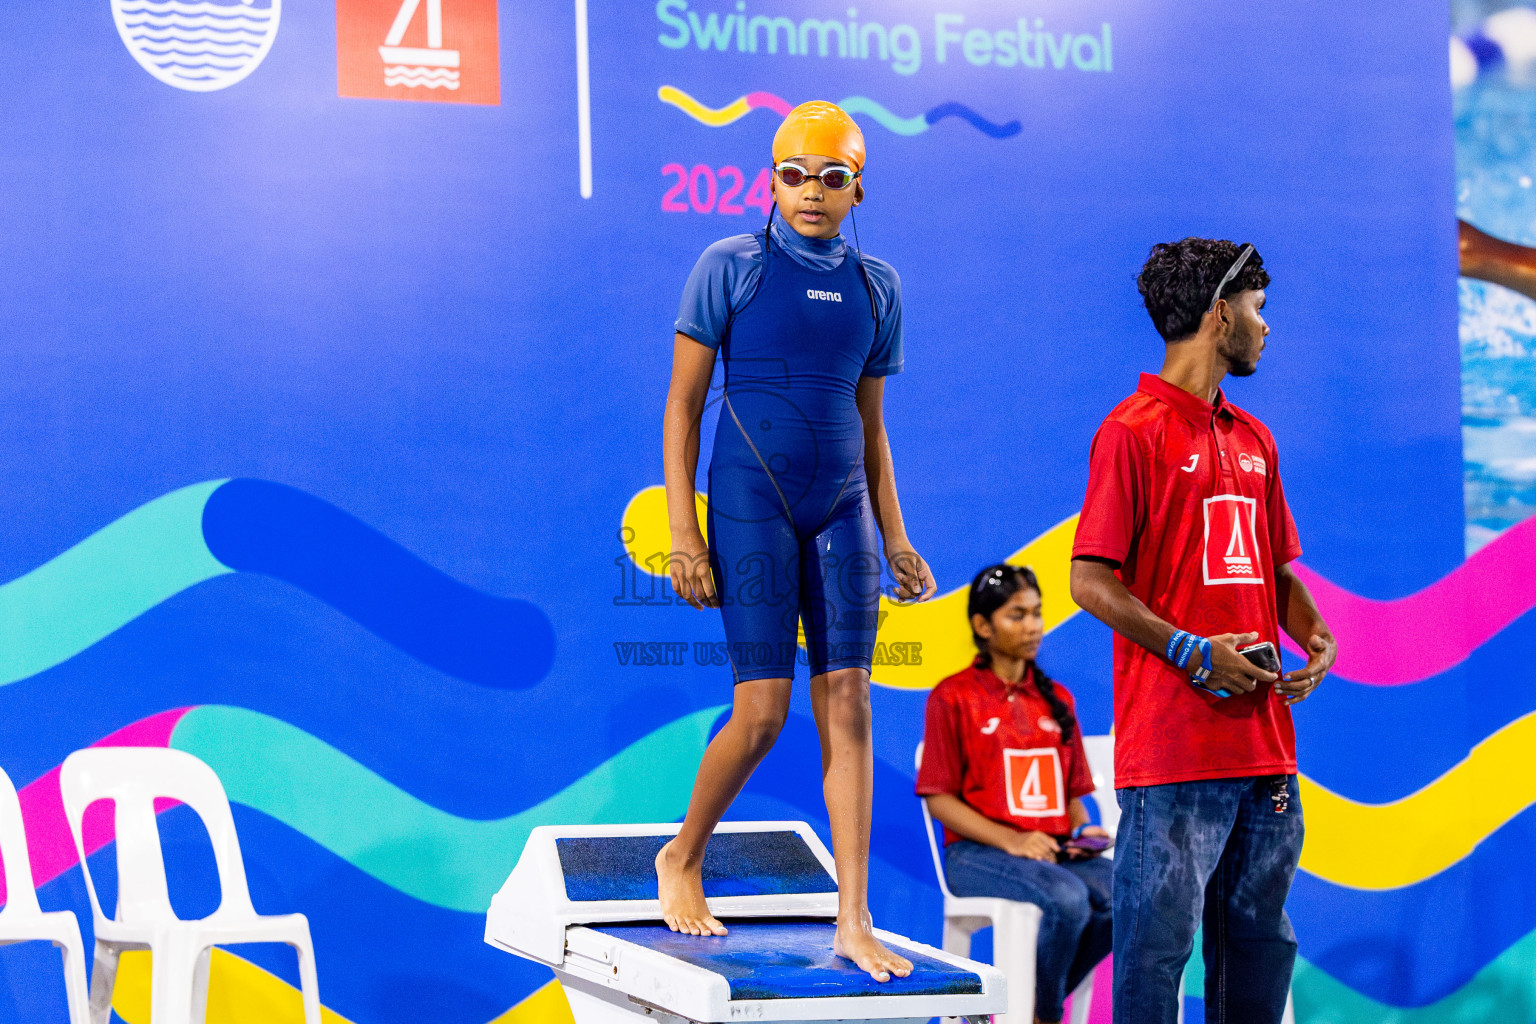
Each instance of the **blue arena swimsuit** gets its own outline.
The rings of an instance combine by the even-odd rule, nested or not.
[[[827,270],[807,266],[784,249],[781,229],[755,234],[760,260],[755,289],[731,315],[720,342],[725,380],[709,473],[708,539],[735,681],[793,677],[798,624],[803,624],[811,675],[849,666],[870,669],[877,625],[880,576],[879,541],[863,468],[864,435],[855,395],[860,377],[888,372],[891,359],[899,368],[900,350],[877,352],[878,311],[861,257],[851,252]]]

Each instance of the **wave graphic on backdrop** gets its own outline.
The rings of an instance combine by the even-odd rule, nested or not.
[[[676,820],[684,809],[693,774],[713,726],[725,709],[714,706],[686,716],[637,741],[543,802],[502,819],[474,822],[431,808],[314,737],[267,715],[235,707],[203,706],[162,713],[107,736],[98,745],[168,746],[189,751],[214,766],[233,801],[263,812],[397,891],[449,910],[480,914],[514,862],[529,830],[537,824],[561,822]],[[1536,1009],[1536,931],[1511,944],[1456,991],[1429,1006],[1405,1009],[1374,1001],[1311,964],[1298,963],[1295,987],[1299,1020],[1405,1024],[1446,1020],[1488,1020],[1472,1011],[1490,1006]],[[77,863],[60,804],[57,769],[20,791],[37,884],[49,882]],[[261,977],[233,962],[226,967],[256,989],[262,1005],[285,1004],[285,982]],[[112,840],[110,818],[103,816],[86,835],[88,855]],[[1309,829],[1309,848],[1318,837],[1327,845],[1333,824],[1324,819]],[[1371,850],[1393,847],[1398,836],[1375,834]],[[1530,736],[1511,735],[1511,748],[1529,745]],[[209,1019],[237,1024],[245,1017],[215,1015]],[[1535,1015],[1496,1018],[1529,1023]],[[636,788],[631,781],[643,773],[648,785]],[[1444,808],[1425,806],[1423,814],[1440,814]]]
[[[275,818],[387,885],[435,906],[480,913],[510,869],[529,829],[540,823],[668,821],[680,817],[712,726],[726,708],[712,707],[687,715],[636,741],[547,799],[504,819],[465,819],[427,804],[316,737],[279,719],[243,708],[209,705],[155,715],[103,739],[98,745],[168,746],[193,753],[216,769],[231,799]],[[1371,891],[1398,888],[1426,880],[1469,855],[1475,846],[1536,800],[1536,778],[1514,770],[1536,739],[1535,712],[1499,730],[1435,783],[1401,800],[1379,805],[1362,804],[1337,795],[1302,776],[1309,831],[1301,868],[1328,883]],[[77,862],[60,804],[57,768],[21,791],[37,885],[51,880]],[[86,834],[88,854],[110,841],[110,831]],[[921,880],[927,873],[920,856],[915,870],[892,862]],[[1494,778],[1504,780],[1496,800],[1488,795]],[[644,788],[625,784],[635,774],[648,779]],[[775,794],[797,805],[806,802],[789,794]]]
[[[1385,602],[1354,594],[1299,562],[1292,566],[1312,592],[1328,624],[1339,640],[1340,655],[1332,674],[1368,686],[1400,686],[1421,681],[1460,665],[1475,651],[1536,606],[1536,517],[1510,528],[1437,581],[1413,594]],[[926,689],[970,662],[974,648],[964,624],[965,589],[963,585],[921,604],[898,604],[881,598],[880,642],[921,642],[923,665],[875,666],[875,682],[892,687]],[[1068,598],[1071,552],[1078,517],[1074,515],[1060,522],[1005,558],[1009,564],[1033,566],[1051,600],[1046,606],[1045,632],[1052,630],[1080,611]],[[666,562],[653,559],[654,552],[670,550],[670,536],[665,530],[665,491],[660,486],[643,489],[632,498],[624,513],[626,546],[636,566],[648,572]],[[1290,637],[1281,636],[1286,649],[1299,653]]]
[[[516,862],[529,832],[537,825],[559,823],[634,823],[680,819],[713,724],[725,707],[710,707],[678,719],[626,747],[547,799],[504,818],[484,820],[463,818],[430,806],[321,740],[281,720],[243,708],[209,705],[163,713],[112,734],[95,745],[164,746],[192,753],[215,769],[230,799],[276,819],[387,886],[429,904],[466,913],[483,913]],[[43,885],[78,863],[62,807],[57,768],[22,789],[21,797],[36,885]],[[114,835],[108,818],[84,835],[87,857],[110,842]],[[646,786],[631,784],[643,776]]]
[[[114,21],[122,41],[136,61],[153,76],[168,85],[188,91],[211,91],[226,88],[244,79],[259,66],[273,45],[279,27],[281,0],[267,0],[267,6],[260,6],[253,0],[225,3],[178,0],[111,0]]]
[[[1334,671],[1345,678],[1368,685],[1391,686],[1420,681],[1453,668],[1536,605],[1536,517],[1508,529],[1439,580],[1413,594],[1385,602],[1353,594],[1299,563],[1295,568],[1316,599],[1331,628],[1340,639],[1340,656]]]
[[[299,587],[423,663],[468,682],[495,688],[526,688],[544,678],[553,662],[555,639],[549,618],[533,603],[486,594],[450,578],[356,518],[303,491],[266,481],[237,479],[193,484],[144,504],[27,574],[0,587],[0,686],[26,678],[63,662],[184,589],[232,571],[266,574]]]
[[[851,114],[863,114],[894,133],[905,136],[921,134],[941,120],[951,117],[962,119],[989,137],[996,139],[1010,138],[1021,131],[1021,123],[1016,120],[1001,124],[990,121],[966,105],[953,101],[940,104],[921,115],[906,118],[895,114],[877,101],[864,96],[851,96],[838,104]],[[793,108],[789,102],[774,94],[760,91],[751,92],[720,108],[707,107],[687,93],[670,85],[663,85],[658,90],[658,99],[683,111],[696,120],[711,127],[722,127],[732,123],[756,109],[769,109],[783,117]]]

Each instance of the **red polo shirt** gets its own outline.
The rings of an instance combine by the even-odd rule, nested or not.
[[[986,817],[1022,831],[1041,831],[1056,837],[1069,836],[1072,827],[1068,813],[1069,800],[1092,793],[1094,788],[1079,728],[1067,743],[1030,671],[1018,684],[1007,684],[989,669],[974,665],[941,681],[927,700],[923,759],[915,787],[918,795],[953,794]],[[1069,708],[1076,710],[1072,695],[1058,683],[1055,689]],[[946,844],[962,838],[946,829]]]
[[[1281,483],[1274,439],[1264,424],[1218,395],[1214,406],[1150,374],[1142,374],[1137,392],[1118,405],[1102,424],[1092,444],[1087,492],[1074,543],[1073,557],[1092,556],[1115,561],[1127,589],[1169,624],[1200,636],[1251,631],[1279,646],[1274,569],[1300,556],[1301,548]],[[1188,684],[1188,676],[1164,659],[1117,634],[1114,638],[1116,786],[1142,786],[1201,779],[1292,773],[1296,770],[1294,731],[1289,708],[1268,683],[1249,694],[1218,698]]]

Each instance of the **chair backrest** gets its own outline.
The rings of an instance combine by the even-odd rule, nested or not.
[[[0,769],[0,859],[3,859],[6,903],[0,914],[33,915],[41,913],[36,896],[30,863],[24,823],[17,793],[9,777]]]
[[[934,832],[934,824],[925,798],[919,795],[919,801],[924,821],[926,835],[940,890],[946,900],[954,898],[948,887],[941,856]],[[924,743],[920,741],[917,745],[915,753],[915,769],[921,770]]]
[[[1120,813],[1115,791],[1114,774],[1114,735],[1083,736],[1084,747],[1088,757],[1090,771],[1095,786],[1094,797],[1099,809],[1102,827],[1112,836],[1116,834]]]
[[[118,885],[117,922],[150,923],[173,920],[154,804],[157,797],[177,800],[191,807],[200,817],[212,843],[221,889],[221,904],[211,917],[247,917],[256,915],[249,896],[245,871],[228,799],[218,777],[208,765],[187,752],[163,748],[95,747],[71,753],[62,766],[61,787],[64,807],[84,872],[95,919],[106,921],[86,862],[83,824],[86,810],[95,800],[110,799],[115,803]]]

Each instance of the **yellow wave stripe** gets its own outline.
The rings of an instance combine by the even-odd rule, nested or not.
[[[1339,795],[1303,776],[1301,781],[1307,832],[1301,868],[1334,884],[1368,890],[1384,890],[1412,885],[1443,871],[1472,853],[1475,846],[1536,801],[1536,774],[1531,771],[1531,750],[1536,748],[1536,716],[1536,711],[1513,721],[1472,748],[1467,757],[1425,787],[1401,799],[1383,804],[1363,804]]]
[[[214,948],[210,965],[206,1024],[303,1024],[304,1018],[300,991],[259,967],[227,951]],[[126,1024],[150,1024],[151,954],[147,951],[129,951],[122,954],[113,997],[113,1008]],[[347,1019],[322,1006],[322,1024],[352,1024]]]
[[[574,1024],[574,1017],[558,980],[552,980],[494,1020],[489,1024]]]
[[[211,959],[206,1024],[304,1024],[300,991],[265,970],[227,951],[215,948]],[[146,951],[129,951],[122,954],[113,999],[113,1008],[126,1024],[150,1024],[151,954]],[[573,1016],[558,980],[551,980],[488,1024],[574,1024]],[[322,1024],[353,1024],[349,1020],[322,1006]]]
[[[976,653],[965,616],[970,580],[921,604],[900,604],[881,597],[878,645],[873,682],[898,689],[930,689],[944,678],[968,665]],[[1069,595],[1071,550],[1078,518],[1075,514],[1046,531],[1004,559],[1010,564],[1031,566],[1039,579],[1044,597],[1045,629],[1049,633],[1079,611]],[[641,569],[656,576],[666,575],[666,553],[672,550],[664,486],[645,487],[632,498],[623,513],[621,536],[631,560]],[[695,494],[701,524],[704,520],[706,506],[704,494]],[[917,644],[921,661],[907,664],[910,644]]]
[[[907,689],[930,689],[943,679],[971,663],[976,653],[966,615],[969,578],[962,585],[923,603],[903,604],[880,598],[881,621],[876,642],[887,644],[888,659],[895,659],[893,644],[920,644],[920,664],[877,663],[874,667],[872,681],[888,687]],[[1057,524],[1004,559],[1008,564],[1032,567],[1043,593],[1044,629],[1048,633],[1080,611],[1070,597],[1069,580],[1072,548],[1078,516],[1074,515]]]
[[[720,127],[730,124],[744,116],[751,111],[745,96],[722,108],[715,109],[704,106],[691,96],[672,86],[665,85],[658,88],[658,98],[664,102],[674,105],[699,121],[711,127]]]

